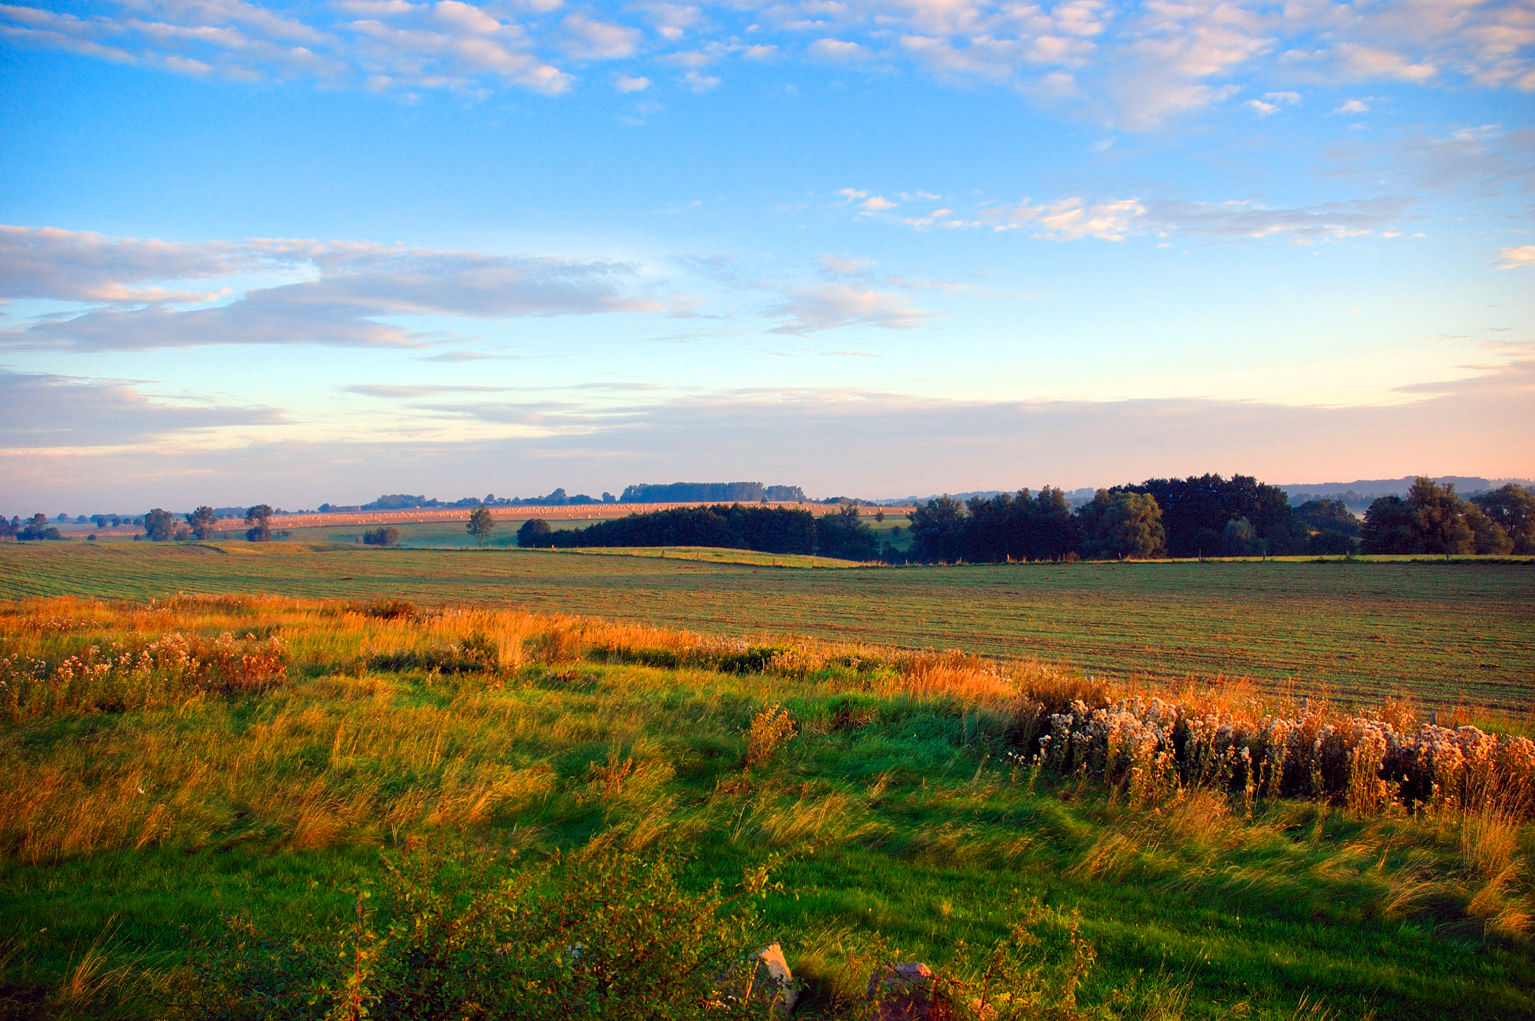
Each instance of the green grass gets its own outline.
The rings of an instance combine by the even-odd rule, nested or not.
[[[664,557],[603,556],[537,551],[425,551],[232,542],[167,546],[133,543],[0,545],[0,598],[62,594],[148,598],[178,592],[260,592],[307,597],[406,598],[426,603],[466,602],[613,618],[724,635],[784,634],[912,647],[956,648],[1001,657],[1033,658],[1100,675],[1166,681],[1247,677],[1270,689],[1370,703],[1404,695],[1427,707],[1465,703],[1525,722],[1535,710],[1535,567],[1523,563],[1307,561],[945,566],[802,571]]]
[[[318,953],[348,922],[357,890],[381,883],[381,859],[407,845],[497,847],[536,857],[598,840],[619,846],[684,848],[691,885],[730,881],[779,850],[793,853],[775,874],[783,890],[762,903],[764,937],[781,938],[796,969],[812,980],[812,1010],[862,989],[859,948],[880,940],[942,968],[961,948],[1002,939],[1037,899],[1048,912],[1076,912],[1099,960],[1084,986],[1084,1003],[1108,1003],[1114,990],[1167,981],[1188,991],[1184,1018],[1291,1018],[1318,1000],[1340,1018],[1507,1018],[1535,1015],[1535,947],[1528,936],[1534,827],[1505,828],[1503,841],[1468,842],[1467,821],[1453,815],[1355,817],[1317,803],[1257,803],[1251,813],[1209,791],[1153,807],[1130,808],[1083,779],[1051,777],[1009,759],[1008,714],[962,694],[904,695],[890,667],[867,657],[805,672],[729,673],[612,663],[602,651],[561,640],[566,624],[459,607],[439,617],[379,619],[338,606],[228,600],[171,600],[151,609],[62,602],[25,610],[9,642],[33,655],[173,631],[201,636],[258,631],[289,651],[291,684],[235,697],[193,696],[158,711],[65,713],[0,725],[0,893],[11,943],[0,946],[0,1002],[30,1014],[158,1017],[210,976],[199,955],[236,911]],[[501,670],[449,673],[428,667],[473,633],[500,650]],[[749,728],[765,707],[782,703],[798,725],[747,769]],[[104,984],[67,981],[95,945],[103,956]],[[621,627],[612,632],[628,645],[696,642]]]

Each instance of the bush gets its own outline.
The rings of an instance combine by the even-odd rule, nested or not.
[[[766,869],[749,872],[736,894],[726,896],[717,883],[696,894],[682,887],[675,858],[592,848],[539,862],[465,849],[443,854],[409,853],[386,862],[386,886],[377,899],[360,896],[354,918],[333,932],[328,944],[309,946],[256,931],[240,920],[210,957],[211,993],[202,1007],[210,1016],[312,1016],[317,1006],[331,1019],[588,1018],[656,1019],[762,1017],[762,1005],[743,1003],[721,991],[746,987],[762,945],[751,900],[767,889]]]
[[[385,547],[397,545],[401,534],[398,529],[392,526],[381,526],[381,527],[363,532],[362,539],[363,544]]]

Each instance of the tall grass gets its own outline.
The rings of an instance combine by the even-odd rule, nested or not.
[[[1510,736],[1420,723],[1401,702],[1363,713],[1299,703],[1238,683],[1160,690],[1090,678],[1039,663],[762,635],[740,641],[594,619],[472,607],[425,608],[403,603],[185,596],[145,604],[50,598],[0,606],[0,658],[23,665],[28,694],[0,724],[0,882],[23,904],[22,876],[85,875],[149,858],[217,872],[245,853],[280,872],[382,846],[389,856],[439,844],[485,846],[530,865],[529,905],[566,883],[543,865],[579,852],[656,862],[688,846],[702,859],[678,878],[684,899],[780,848],[802,848],[793,895],[751,939],[785,938],[792,959],[809,962],[806,1011],[858,1013],[870,968],[895,961],[895,942],[936,965],[959,1010],[1044,1005],[1061,1017],[1215,1016],[1190,1005],[1258,981],[1308,993],[1337,980],[1359,1008],[1365,982],[1258,959],[1210,981],[1210,954],[1164,934],[1206,902],[1241,915],[1272,914],[1284,954],[1303,961],[1318,915],[1391,946],[1418,931],[1530,956],[1529,765]],[[443,927],[476,916],[423,873],[357,917],[306,920],[285,939],[282,916],[250,917],[247,945],[304,978],[302,994],[343,1016],[383,1004],[413,960],[448,937],[416,935],[404,898],[431,905]],[[58,952],[40,998],[81,1013],[134,999],[124,953],[109,946],[92,957]],[[281,955],[294,939],[341,954],[302,966]],[[270,654],[258,683],[230,683],[244,657]],[[1072,893],[1035,914],[1015,888]],[[1261,992],[1253,1017],[1283,1017],[1284,996]],[[79,685],[80,664],[112,664],[96,687]],[[493,935],[468,955],[499,969]],[[251,1005],[252,988],[231,977],[232,1000]],[[1081,991],[1076,1004],[1047,992],[1069,982]],[[1231,934],[1233,962],[1257,952]],[[503,872],[474,880],[502,892]]]

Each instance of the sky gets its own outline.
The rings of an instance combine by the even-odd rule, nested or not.
[[[1528,0],[985,2],[981,0],[733,0],[722,2],[101,0],[0,5],[0,513],[98,513],[266,503],[291,509],[366,502],[383,493],[465,496],[619,491],[629,483],[752,480],[870,498],[1055,485],[1070,489],[1217,471],[1290,484],[1427,474],[1535,477],[1535,6]]]

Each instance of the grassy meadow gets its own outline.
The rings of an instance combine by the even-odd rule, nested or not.
[[[464,603],[611,618],[732,637],[790,636],[917,648],[955,648],[982,655],[1039,660],[1099,675],[1163,685],[1246,678],[1267,689],[1344,702],[1410,698],[1425,710],[1465,705],[1478,720],[1535,731],[1535,565],[1469,561],[1268,561],[880,567],[807,571],[749,563],[709,561],[705,555],[628,556],[546,551],[425,551],[291,543],[114,543],[0,544],[0,599],[53,595],[156,598],[180,592],[277,594],[308,598],[409,599],[424,604]],[[755,557],[730,550],[728,560]]]
[[[30,596],[0,607],[0,885],[6,916],[0,1010],[13,1017],[425,1016],[397,987],[412,975],[443,973],[447,985],[544,961],[496,952],[507,931],[555,941],[555,965],[527,984],[548,1009],[505,1006],[500,1016],[596,1016],[558,998],[591,977],[566,951],[599,945],[589,927],[617,917],[603,938],[638,940],[682,914],[667,946],[710,979],[744,951],[778,939],[804,988],[798,1017],[859,1017],[869,969],[887,960],[927,960],[951,983],[961,1015],[980,990],[999,1018],[1485,1018],[1535,1015],[1532,871],[1535,758],[1486,757],[1437,762],[1433,790],[1358,784],[1369,735],[1348,746],[1338,787],[1287,797],[1276,776],[1141,757],[1110,732],[1098,760],[1036,755],[1053,711],[1128,704],[1145,691],[1034,663],[808,639],[765,645],[649,626],[463,604],[430,608],[397,601],[186,594],[142,602]],[[1247,727],[1304,716],[1309,735],[1353,727],[1349,713],[1234,683],[1185,692],[1186,718]],[[685,1001],[653,1014],[626,1000],[604,1016],[727,1016]],[[1415,734],[1413,708],[1395,701],[1373,716]],[[483,942],[441,951],[443,929],[488,933]],[[1319,758],[1286,774],[1303,784],[1331,768]],[[476,913],[482,889],[519,909]],[[730,924],[700,933],[694,906]],[[580,909],[551,931],[542,919],[574,903]],[[629,558],[564,557],[574,567]],[[750,899],[729,900],[755,869]],[[502,867],[529,880],[496,886]],[[640,934],[619,925],[631,908]]]

